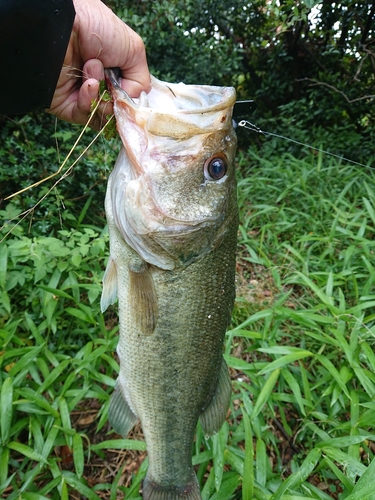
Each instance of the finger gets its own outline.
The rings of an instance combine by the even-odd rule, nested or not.
[[[132,50],[128,52],[128,56],[120,67],[122,75],[121,86],[131,97],[138,97],[142,91],[150,92],[151,88],[150,76],[148,68],[144,44],[139,35],[126,25],[124,25],[127,32],[128,47],[131,47]]]
[[[96,101],[98,99],[99,85],[98,81],[91,78],[84,82],[79,90],[75,107],[73,110],[72,118],[75,123],[86,124],[92,109],[95,107]],[[90,127],[98,130],[102,128],[107,121],[106,117],[113,112],[113,106],[111,102],[102,101],[96,110],[95,113],[90,122]]]
[[[104,79],[104,70],[102,62],[98,59],[88,59],[90,60],[86,61],[83,67],[83,81],[85,81],[91,78],[92,78],[99,81]]]
[[[79,90],[76,104],[76,108],[75,112],[77,113],[76,118],[78,115],[82,115],[86,117],[86,121],[91,110],[91,106],[98,96],[99,90],[99,83],[97,79],[90,78],[83,82]]]
[[[122,72],[121,87],[124,90],[131,96],[129,97],[135,98],[139,97],[142,91],[144,91],[148,93],[151,89],[151,84],[150,80],[146,80],[142,78],[144,72],[141,70],[140,72],[133,75],[129,74],[129,70],[125,70],[127,71]],[[147,69],[147,63],[145,67]]]
[[[69,97],[63,101],[60,106],[47,110],[68,122],[84,125],[88,122],[90,113],[91,104],[97,97],[99,89],[99,82],[92,78],[85,81],[80,88],[70,93]],[[91,120],[90,125],[97,129],[99,126],[95,117]]]

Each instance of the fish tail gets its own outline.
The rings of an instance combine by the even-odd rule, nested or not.
[[[146,476],[146,477],[143,483],[143,500],[201,500],[200,488],[194,473],[194,476],[190,482],[183,486],[163,486],[151,480]]]

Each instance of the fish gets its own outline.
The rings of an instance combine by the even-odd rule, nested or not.
[[[119,321],[119,340],[117,350],[120,363],[119,375],[109,405],[109,421],[116,433],[126,437],[135,424],[140,420],[147,448],[149,465],[142,487],[143,500],[201,500],[200,489],[192,463],[192,449],[198,418],[206,435],[218,432],[226,418],[231,398],[231,384],[228,368],[223,357],[223,342],[230,320],[235,297],[235,262],[238,221],[235,170],[236,137],[232,122],[232,112],[236,97],[234,88],[198,85],[172,84],[152,77],[152,91],[133,100],[120,86],[116,71],[109,69],[106,73],[107,84],[113,99],[116,124],[123,146],[108,180],[105,208],[109,234],[110,254],[103,280],[101,307],[103,312],[118,299]]]

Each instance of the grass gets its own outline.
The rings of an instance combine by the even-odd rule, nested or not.
[[[373,172],[316,154],[298,160],[289,155],[264,159],[252,153],[238,153],[240,224],[237,266],[237,296],[232,325],[226,336],[225,354],[233,382],[233,397],[227,421],[219,433],[208,440],[198,424],[193,460],[202,489],[202,500],[295,500],[310,499],[375,500],[375,360],[374,265],[375,193]],[[118,368],[114,353],[117,341],[116,307],[102,317],[99,310],[100,282],[108,250],[108,237],[104,229],[84,222],[94,206],[88,201],[79,216],[73,214],[72,228],[57,229],[53,234],[31,237],[20,227],[0,245],[0,497],[10,499],[140,499],[139,486],[146,472],[145,445],[139,427],[129,439],[118,439],[107,423],[108,404]],[[11,204],[1,215],[8,218],[16,208]]]

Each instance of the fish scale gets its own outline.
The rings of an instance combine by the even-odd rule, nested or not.
[[[106,199],[106,210],[110,239],[110,258],[104,278],[102,301],[103,310],[118,297],[120,328],[118,351],[120,362],[120,373],[109,411],[109,420],[116,431],[125,436],[140,419],[147,446],[149,466],[143,485],[143,499],[148,500],[201,500],[200,491],[190,457],[198,418],[207,434],[218,431],[223,423],[229,405],[231,389],[228,371],[222,356],[224,338],[234,300],[235,256],[238,221],[234,167],[235,137],[231,123],[231,111],[235,98],[234,90],[200,86],[199,114],[208,109],[204,125],[199,133],[199,121],[193,116],[193,126],[189,127],[189,114],[194,115],[194,111],[183,106],[197,106],[196,87],[167,84],[153,80],[153,88],[163,93],[162,100],[179,98],[179,108],[173,110],[173,124],[184,130],[181,140],[172,132],[168,136],[168,113],[158,110],[163,135],[156,139],[154,133],[155,121],[148,129],[147,112],[154,114],[154,108],[149,104],[138,107],[118,86],[114,77],[110,74],[110,82],[119,132],[124,144],[125,154],[121,154],[108,183]],[[207,176],[207,161],[219,153],[224,154],[227,162],[225,175],[217,181]],[[187,162],[188,154],[176,159],[170,141],[176,141],[176,149],[183,150],[183,140],[191,148],[191,136],[196,136],[195,150]],[[161,149],[165,136],[173,158],[169,168],[168,152],[158,156],[164,160],[155,163],[156,152]],[[139,141],[146,146],[142,151],[137,147],[130,151],[135,129],[140,136]],[[140,198],[147,204],[147,209],[135,203]],[[160,202],[160,196],[171,197]],[[205,93],[209,104],[205,107]],[[170,180],[167,172],[174,172]],[[126,131],[131,130],[131,141]]]

